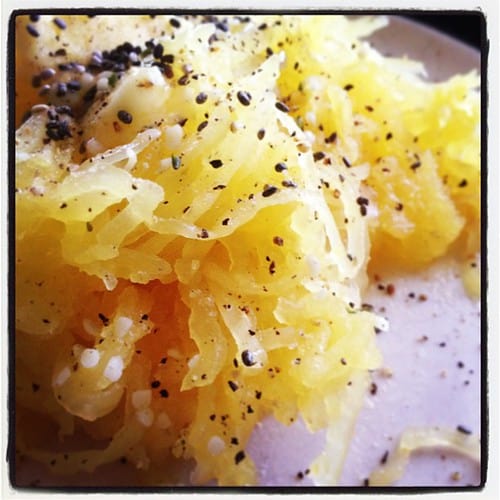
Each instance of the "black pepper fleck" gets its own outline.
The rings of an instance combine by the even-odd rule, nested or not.
[[[212,167],[216,169],[222,167],[223,165],[223,164],[222,160],[218,159],[214,159],[216,160],[212,160],[209,162]]]
[[[255,357],[254,357],[253,353],[248,350],[244,350],[241,355],[242,360],[244,365],[250,367],[250,366],[254,366],[256,363]]]
[[[245,452],[242,450],[240,450],[235,456],[235,464],[238,465],[241,461],[245,459]]]
[[[245,91],[238,91],[237,96],[238,99],[241,104],[245,106],[249,106],[251,102],[251,94]]]
[[[29,24],[27,24],[26,28],[28,33],[33,37],[39,37],[40,35],[38,31],[33,25]]]
[[[265,185],[262,194],[263,197],[269,197],[275,194],[278,190],[278,188],[274,186],[270,185]]]
[[[280,101],[278,101],[275,103],[275,107],[280,111],[285,112],[283,113],[287,113],[289,112],[289,108],[287,105]]]
[[[105,327],[109,325],[109,318],[108,318],[102,313],[98,313],[98,316],[101,321]]]
[[[201,92],[196,96],[196,100],[195,98],[197,104],[202,104],[206,102],[208,97],[208,96],[205,92]]]
[[[67,28],[65,21],[59,18],[54,18],[53,21],[54,24],[59,28],[63,30]]]
[[[119,120],[125,124],[129,124],[132,123],[133,118],[131,114],[128,112],[124,110],[120,110],[117,112],[117,116]]]

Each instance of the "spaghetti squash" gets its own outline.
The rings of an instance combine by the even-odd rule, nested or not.
[[[256,423],[269,414],[288,425],[300,416],[310,430],[328,429],[324,452],[311,464],[311,477],[319,484],[336,484],[356,418],[370,384],[370,372],[382,364],[375,337],[386,321],[364,306],[362,293],[368,279],[368,266],[392,265],[414,270],[459,247],[466,259],[479,251],[479,108],[478,75],[470,73],[439,84],[426,81],[420,63],[382,56],[363,39],[388,22],[383,16],[352,19],[333,15],[233,16],[22,16],[16,17],[16,130],[15,213],[16,275],[16,448],[19,454],[43,463],[54,473],[71,475],[116,462],[127,462],[137,468],[137,485],[177,484],[179,462],[192,463],[191,484],[258,485],[255,465],[245,448]]]

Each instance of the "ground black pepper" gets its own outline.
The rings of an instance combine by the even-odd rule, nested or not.
[[[248,350],[244,350],[241,355],[242,360],[244,365],[250,367],[250,366],[254,366],[256,363],[253,353]]]
[[[212,167],[216,169],[222,167],[223,165],[223,164],[222,160],[218,159],[214,159],[216,160],[212,160],[209,162]]]
[[[197,104],[202,104],[206,102],[208,97],[208,95],[204,92],[202,92],[198,94],[195,99]]]
[[[120,110],[117,112],[117,116],[120,121],[125,124],[129,124],[132,123],[133,119],[132,115],[128,112],[124,110]]]
[[[53,21],[54,24],[59,28],[63,30],[67,28],[65,21],[59,18],[54,18]]]
[[[289,111],[289,109],[287,105],[280,101],[278,101],[275,103],[275,107],[280,111],[285,112],[283,113],[288,113]]]
[[[235,456],[235,464],[238,465],[241,461],[245,459],[245,452],[242,450],[240,450]]]
[[[237,97],[240,103],[245,106],[249,106],[251,102],[251,94],[245,91],[238,91],[237,93]]]
[[[278,190],[278,188],[274,186],[270,185],[265,185],[262,194],[263,197],[269,197],[275,194]]]
[[[40,34],[36,28],[32,25],[31,24],[27,24],[26,28],[28,33],[33,37],[39,37],[40,35]]]
[[[468,428],[460,424],[460,425],[457,426],[456,429],[458,432],[468,435],[472,434],[472,431]]]

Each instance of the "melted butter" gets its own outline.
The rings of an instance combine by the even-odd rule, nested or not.
[[[473,260],[467,260],[463,265],[461,275],[462,282],[464,286],[465,290],[467,294],[471,299],[478,300],[480,297],[481,291],[480,268],[479,255]]]

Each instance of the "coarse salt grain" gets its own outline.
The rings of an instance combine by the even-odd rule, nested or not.
[[[121,356],[114,356],[109,359],[103,374],[109,381],[114,382],[120,379],[124,367],[123,360]]]
[[[154,414],[151,408],[146,408],[144,409],[138,410],[135,414],[137,419],[142,425],[146,427],[150,427],[153,423],[154,419]]]
[[[97,89],[103,91],[108,89],[109,87],[109,81],[107,77],[99,77],[96,83]]]
[[[212,436],[209,440],[207,444],[207,448],[210,454],[213,456],[220,454],[224,449],[225,447],[225,442],[218,436]]]
[[[172,158],[170,157],[166,157],[168,158],[161,159],[159,164],[158,173],[160,173],[172,167]]]
[[[123,316],[119,316],[115,321],[114,328],[116,335],[120,338],[121,338],[126,335],[132,326],[134,321],[130,318]]]
[[[162,412],[157,415],[155,424],[158,428],[162,429],[166,429],[170,427],[172,423],[170,417],[164,412]]]
[[[84,347],[83,345],[79,344],[74,344],[71,349],[72,353],[75,358],[78,358],[81,354],[85,348]]]
[[[233,133],[243,129],[245,128],[243,123],[236,121],[235,121],[230,124],[230,129]]]
[[[183,136],[183,129],[180,124],[176,124],[165,129],[164,134],[166,144],[170,149],[174,150],[178,149],[181,143]]]
[[[175,348],[172,348],[167,350],[167,355],[172,358],[179,360],[182,358],[182,355],[179,350]]]
[[[152,391],[149,389],[144,389],[142,390],[137,390],[132,393],[131,398],[132,406],[136,409],[144,409],[150,406],[152,397]]]
[[[102,280],[107,290],[110,291],[114,290],[118,283],[118,279],[113,275],[107,273],[103,276]]]
[[[200,358],[200,356],[201,355],[197,354],[195,355],[189,359],[188,363],[188,367],[191,369],[197,364]]]
[[[56,386],[60,386],[64,384],[69,378],[71,374],[71,369],[67,366],[65,366],[54,379],[54,385]]]
[[[85,146],[87,153],[93,156],[104,151],[104,147],[98,140],[93,137],[92,137],[85,142]]]
[[[96,336],[99,332],[100,331],[98,327],[95,322],[88,318],[85,318],[82,323],[84,331],[89,334],[93,336]]]
[[[87,368],[91,368],[95,367],[98,363],[100,359],[100,354],[98,350],[92,348],[88,348],[83,350],[80,356],[80,363],[83,367]]]

